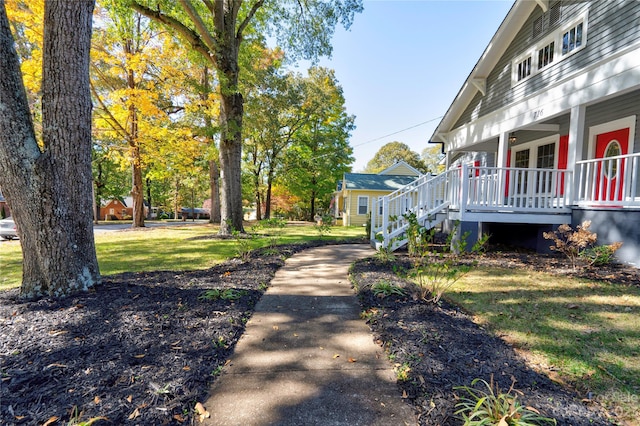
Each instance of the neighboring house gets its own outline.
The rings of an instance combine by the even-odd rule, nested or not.
[[[465,230],[490,233],[497,239],[517,239],[541,250],[549,245],[540,234],[563,223],[576,225],[589,218],[600,243],[623,241],[618,257],[625,261],[640,265],[640,147],[638,123],[640,112],[640,2],[633,0],[536,1],[516,0],[433,134],[430,142],[441,143],[447,159],[448,170],[437,177],[412,184],[413,192],[395,194],[384,201],[387,205],[406,204],[406,199],[431,191],[443,197],[426,197],[412,208],[422,222],[458,219]],[[390,210],[383,207],[382,214],[374,217],[372,235],[383,234],[385,246],[400,246],[406,223],[400,220],[382,225]]]
[[[342,180],[338,184],[332,203],[335,217],[342,218],[343,226],[360,226],[366,224],[371,207],[374,201],[414,181],[421,173],[404,161],[400,161],[377,174],[353,173],[345,173]]]
[[[113,199],[108,201],[105,205],[100,207],[99,220],[122,220],[126,218],[130,218],[132,215],[131,208],[128,208],[123,199]]]

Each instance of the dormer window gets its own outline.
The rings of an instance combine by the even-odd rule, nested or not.
[[[552,63],[554,58],[555,42],[551,42],[551,43],[538,50],[538,69],[541,69],[551,63]]]
[[[563,33],[562,38],[562,54],[564,55],[582,46],[583,34],[583,22],[580,23]]]
[[[531,73],[531,55],[517,65],[517,80],[520,81],[524,79],[530,75]]]
[[[570,21],[566,22],[562,27],[556,27],[549,35],[544,38],[539,40],[532,46],[513,60],[512,65],[512,83],[515,85],[535,75],[548,67],[552,64],[560,61],[583,48],[586,44],[587,30],[587,16],[588,12],[584,12],[583,14]],[[560,14],[560,7],[554,8],[549,11],[549,15],[543,15],[549,24],[559,18]],[[534,27],[539,24],[534,23]]]

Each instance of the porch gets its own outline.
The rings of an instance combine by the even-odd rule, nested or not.
[[[371,244],[377,247],[386,247],[394,250],[406,244],[405,232],[409,223],[409,216],[414,215],[419,224],[428,228],[436,226],[446,220],[457,220],[463,222],[494,223],[522,223],[556,225],[572,222],[572,213],[575,208],[616,209],[640,208],[640,153],[591,160],[577,161],[574,170],[541,168],[487,167],[464,164],[436,176],[424,175],[408,185],[374,201],[371,212]]]

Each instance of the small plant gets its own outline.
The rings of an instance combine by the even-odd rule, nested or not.
[[[472,254],[473,253],[482,254],[486,252],[490,236],[490,234],[486,234],[486,233],[481,235],[478,239],[473,245],[471,249]]]
[[[371,289],[374,295],[379,298],[384,298],[392,295],[403,296],[406,294],[404,289],[385,280],[382,280],[372,285]]]
[[[254,234],[248,234],[242,233],[236,229],[232,229],[232,235],[236,242],[236,248],[237,254],[242,260],[247,261],[250,257],[253,250],[253,242],[256,238]]]
[[[612,244],[590,247],[582,251],[579,255],[581,259],[590,266],[605,266],[614,262],[615,258],[615,252],[622,246],[622,242],[616,242]]]
[[[592,221],[585,221],[580,225],[576,226],[575,231],[570,225],[564,224],[560,225],[556,231],[542,233],[545,239],[553,240],[553,244],[550,249],[564,254],[570,261],[574,271],[582,260],[586,266],[599,266],[607,264],[613,261],[614,254],[622,245],[623,243],[617,242],[610,245],[596,246],[597,234],[589,230]]]
[[[429,229],[419,224],[415,213],[411,212],[403,216],[408,223],[406,235],[408,241],[407,245],[409,256],[415,257],[417,256],[421,256],[428,251],[430,246],[433,242],[435,234],[435,228],[431,228]]]
[[[391,250],[387,247],[380,247],[380,249],[376,252],[375,257],[379,260],[383,262],[393,262],[396,258],[396,257]]]
[[[396,376],[396,379],[400,382],[404,382],[408,381],[410,377],[409,374],[411,370],[409,363],[405,362],[406,363],[399,364],[395,364],[395,368],[394,368]]]
[[[331,228],[331,224],[334,218],[330,215],[323,215],[320,221],[319,221],[315,223],[314,228],[318,233],[320,237],[321,238],[322,238],[330,232]]]
[[[456,265],[451,257],[441,254],[440,259],[436,261],[431,261],[424,258],[420,259],[408,275],[416,285],[418,298],[426,302],[438,303],[446,291],[450,289],[455,283],[471,270],[471,265]]]
[[[199,295],[197,299],[202,300],[216,301],[220,299],[228,301],[234,301],[240,299],[248,293],[244,290],[238,290],[230,288],[225,289],[214,289],[208,290]]]
[[[229,346],[224,337],[220,336],[216,339],[212,340],[213,347],[217,349],[227,349]]]
[[[494,382],[492,375],[489,383],[479,378],[474,379],[469,386],[460,386],[453,389],[465,391],[468,396],[461,397],[455,408],[459,409],[454,413],[461,416],[465,426],[532,426],[548,424],[557,424],[555,419],[545,417],[531,407],[523,407],[514,394],[515,379],[507,392],[503,393]],[[483,384],[486,389],[478,389],[474,387],[478,383]]]
[[[90,426],[94,423],[101,420],[108,421],[108,418],[102,416],[90,418],[89,420],[84,421],[80,420],[84,413],[80,411],[77,406],[74,405],[71,410],[70,415],[70,419],[67,425],[70,426]]]

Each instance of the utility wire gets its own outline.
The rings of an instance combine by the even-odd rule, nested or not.
[[[378,137],[369,140],[352,146],[353,148],[361,146],[370,143],[395,135],[421,126],[443,118],[443,116],[439,116],[431,119],[411,126],[391,133]]]

